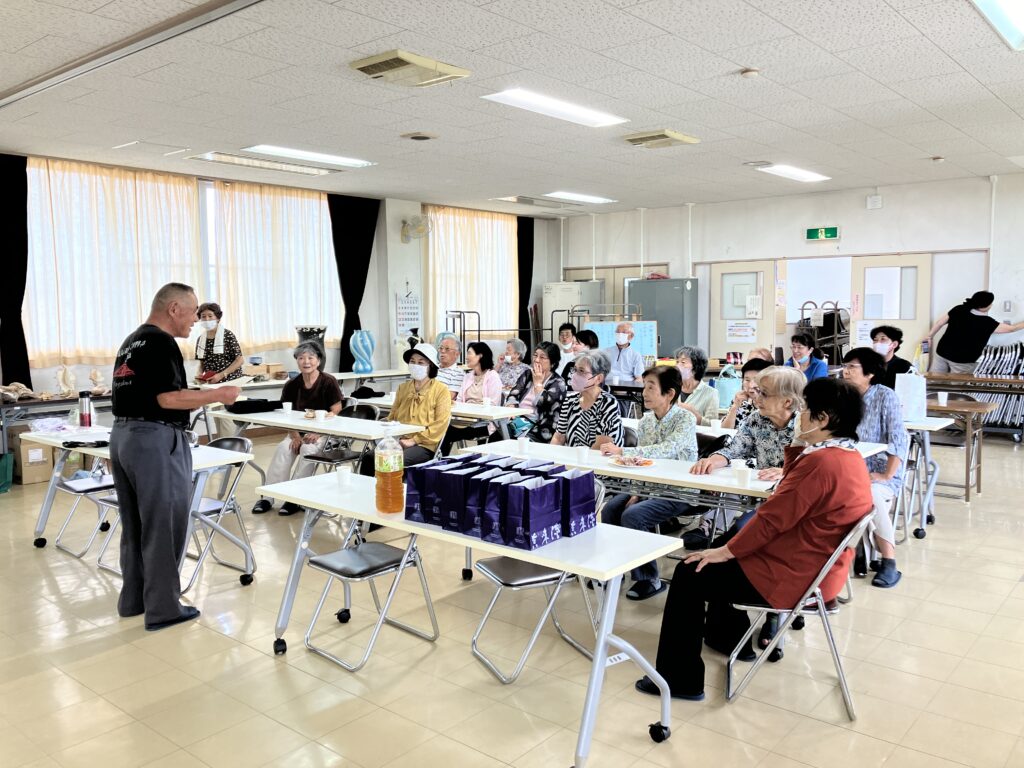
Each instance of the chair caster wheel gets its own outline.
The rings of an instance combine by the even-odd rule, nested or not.
[[[928,514],[926,518],[926,522],[930,525],[935,523],[935,518],[934,514]]]
[[[918,528],[913,531],[914,538],[919,539],[924,539],[928,533],[922,528]]]
[[[275,655],[282,655],[286,653],[287,649],[287,645],[286,641],[282,638],[276,638],[273,644],[273,650]]]
[[[649,726],[649,734],[651,738],[655,743],[659,743],[663,742],[669,738],[671,734],[671,729],[667,726],[663,725],[660,723],[654,723]]]
[[[473,577],[473,573],[472,569],[468,568],[464,568],[462,571],[462,579],[466,581],[470,581]]]
[[[253,582],[254,578],[252,574],[243,574],[239,576],[239,580],[242,586],[248,586]]]
[[[105,532],[109,530],[110,528],[110,523],[107,521],[103,521],[100,525],[99,529],[100,531]]]
[[[34,540],[33,543],[36,548],[42,548],[46,546],[47,540],[45,537],[39,537]]]
[[[798,631],[803,629],[805,625],[805,616],[797,616],[794,620],[790,628]]]
[[[351,617],[350,609],[340,609],[336,614],[337,620],[341,623],[348,623]]]

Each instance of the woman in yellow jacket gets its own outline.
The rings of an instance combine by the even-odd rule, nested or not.
[[[409,466],[433,459],[437,449],[448,428],[451,412],[451,396],[447,387],[436,379],[439,370],[437,350],[430,343],[421,343],[414,348],[406,351],[403,357],[409,366],[411,379],[400,386],[396,393],[390,416],[392,420],[406,424],[420,425],[426,428],[422,431],[399,439],[404,453],[404,465]],[[373,456],[362,462],[359,473],[371,476],[374,472]]]

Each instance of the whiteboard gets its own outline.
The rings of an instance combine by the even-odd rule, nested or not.
[[[643,356],[657,356],[657,321],[633,321],[634,338],[630,345]],[[615,346],[614,334],[618,322],[613,321],[587,322],[585,328],[594,332],[598,337],[601,349],[606,349]]]

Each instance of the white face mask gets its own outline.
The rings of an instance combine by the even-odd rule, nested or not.
[[[876,352],[884,357],[889,353],[890,346],[890,342],[879,342],[873,344],[872,347]]]
[[[573,347],[573,343],[570,339],[570,341],[561,343],[561,349],[567,352],[571,351]]]
[[[428,377],[429,370],[428,366],[417,364],[409,364],[409,369],[411,378],[416,381],[420,381]]]
[[[513,356],[511,355],[505,355],[504,358],[505,363],[507,363],[511,364],[513,361]]]
[[[216,329],[218,322],[217,320],[204,320],[199,322],[199,325],[204,329],[208,331]]]
[[[629,343],[629,335],[626,333],[615,333],[615,340],[617,345],[624,346]]]
[[[677,366],[677,370],[679,371],[682,381],[688,381],[692,379],[693,375],[693,369],[690,367]]]

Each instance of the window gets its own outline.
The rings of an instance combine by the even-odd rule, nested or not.
[[[506,339],[518,324],[518,258],[516,217],[512,215],[438,206],[425,206],[425,214],[431,219],[431,228],[427,237],[426,296],[425,320],[429,339],[446,328],[446,312],[453,310],[471,310],[480,312],[480,328],[496,331],[483,337]],[[475,331],[470,318],[466,331]]]
[[[911,320],[915,318],[917,287],[917,266],[904,267],[894,266],[892,267],[869,267],[864,270],[865,289],[864,316],[865,320]]]
[[[852,257],[825,258],[791,259],[786,261],[786,323],[797,323],[801,318],[801,308],[804,303],[810,301],[820,308],[827,302],[835,302],[839,307],[849,308],[851,304]],[[805,317],[810,317],[810,307],[805,313]]]
[[[761,272],[742,272],[738,273],[722,273],[721,278],[721,312],[723,320],[748,318],[747,311],[748,297],[762,297],[762,285],[763,281]],[[753,301],[754,305],[759,309],[761,305],[760,301]]]

